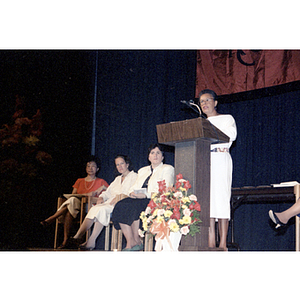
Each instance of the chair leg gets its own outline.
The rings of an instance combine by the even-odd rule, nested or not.
[[[122,249],[122,239],[123,235],[122,230],[116,230],[114,226],[112,224],[112,229],[111,246],[111,250],[114,251],[114,250],[121,251]]]
[[[109,237],[110,229],[110,225],[109,223],[107,227],[106,225],[105,234],[105,251],[108,251],[109,249]]]
[[[54,249],[57,249],[57,245],[58,231],[58,221],[57,219],[56,219],[55,223],[56,221],[55,230],[54,245]]]
[[[118,251],[121,251],[122,249],[122,234],[123,236],[122,230],[118,230],[118,243],[117,247]]]
[[[54,249],[57,249],[58,236],[59,230],[59,223],[61,223],[58,218],[56,218],[55,223],[55,230],[54,245]],[[57,210],[59,209],[62,204],[66,201],[66,199],[61,197],[58,197],[57,204]]]
[[[112,230],[111,245],[111,250],[113,251],[117,249],[117,233],[118,233],[116,229],[115,230],[114,226],[112,226]]]
[[[147,232],[145,235],[144,247],[144,251],[153,251],[153,235]]]

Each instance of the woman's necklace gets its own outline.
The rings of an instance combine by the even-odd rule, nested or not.
[[[88,189],[87,185],[87,181],[85,178],[85,187],[86,191],[90,190],[93,186],[95,182],[95,180],[96,178],[92,180],[92,183],[90,187]]]

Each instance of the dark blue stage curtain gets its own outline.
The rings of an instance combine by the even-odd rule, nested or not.
[[[148,163],[146,155],[148,144],[157,142],[156,125],[164,123],[197,117],[195,113],[186,109],[179,101],[193,99],[195,93],[196,51],[130,51],[98,51],[99,61],[96,138],[96,153],[101,159],[102,163],[101,176],[109,182],[113,181],[114,157],[120,153],[129,154],[136,170]],[[238,137],[232,148],[232,155],[234,164],[233,187],[266,185],[285,181],[300,180],[299,163],[300,157],[298,152],[300,140],[299,126],[300,96],[299,84],[265,89],[250,92],[222,96],[219,105],[219,113],[229,113],[233,115],[236,121],[238,129]],[[235,239],[242,249],[258,251],[263,250],[294,250],[294,226],[290,226],[284,234],[279,235],[269,226],[268,209],[278,211],[288,208],[287,204],[270,205],[264,204],[243,205],[237,209],[235,217]],[[166,163],[174,164],[174,156],[171,148],[165,153]]]
[[[234,101],[230,103],[225,101],[222,105],[222,97],[218,106],[221,113],[229,113],[233,115],[236,121],[238,129],[238,136],[236,141],[233,146],[231,151],[234,163],[233,187],[266,185],[286,181],[292,181],[296,180],[300,182],[300,156],[298,150],[300,146],[300,133],[299,129],[300,119],[300,91],[298,90],[281,92],[279,87],[275,93],[273,90],[272,94],[261,97],[259,93],[255,94],[256,98],[254,98],[238,101],[237,95],[234,96]]]
[[[184,106],[179,100],[194,98],[196,63],[196,51],[99,51],[98,99],[97,110],[96,145],[96,154],[102,159],[102,168],[101,172],[109,182],[113,180],[114,160],[115,155],[122,153],[130,156],[136,170],[148,164],[147,157],[147,149],[150,143],[157,143],[156,125],[196,116],[184,110]],[[173,165],[173,149],[167,149],[165,156],[165,162]]]
[[[300,181],[300,156],[299,152],[300,142],[300,133],[299,129],[300,119],[300,99],[299,82],[293,85],[293,91],[279,87],[275,89],[266,89],[253,93],[253,98],[248,96],[244,99],[245,94],[240,94],[240,102],[237,95],[232,97],[234,101],[230,103],[230,96],[227,96],[224,102],[219,104],[219,112],[232,114],[236,121],[238,129],[238,137],[231,151],[234,164],[233,187],[268,185],[288,181]],[[274,231],[269,224],[268,212],[270,208],[276,211],[283,211],[291,205],[289,204],[246,204],[237,209],[235,215],[235,238],[242,250],[295,250],[295,236],[294,226],[289,226],[286,232],[279,233]]]

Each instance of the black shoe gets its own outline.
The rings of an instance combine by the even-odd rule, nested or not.
[[[283,223],[278,219],[278,218],[275,213],[271,210],[269,212],[269,216],[273,223],[276,224],[276,227],[274,228],[279,229],[280,227],[284,227],[288,225]]]
[[[92,247],[81,246],[79,247],[80,251],[91,251],[95,249]]]
[[[65,246],[66,249],[78,249],[80,244],[80,240],[79,239],[75,239],[72,237],[68,239]]]
[[[57,248],[58,250],[67,249],[66,245],[67,246],[68,245],[63,243],[58,247]]]
[[[41,225],[45,228],[49,226],[51,224],[49,223],[48,222],[44,220],[45,221],[41,221],[40,224]]]

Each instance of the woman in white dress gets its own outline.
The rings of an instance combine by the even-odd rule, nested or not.
[[[131,170],[131,166],[130,161],[128,157],[124,155],[118,155],[115,159],[115,165],[117,170],[121,175],[117,176],[113,182],[109,186],[105,192],[103,192],[97,201],[97,205],[93,206],[89,211],[78,231],[74,237],[70,239],[69,244],[71,247],[79,244],[80,239],[88,229],[90,229],[94,223],[94,227],[91,235],[87,242],[79,246],[85,250],[91,250],[95,248],[95,244],[97,238],[101,232],[104,226],[108,226],[110,221],[110,217],[113,210],[115,204],[119,201],[125,198],[129,195],[128,191],[135,182],[138,174]]]
[[[230,201],[231,195],[232,173],[233,169],[232,160],[229,150],[237,135],[237,128],[234,118],[228,114],[219,114],[216,109],[218,102],[216,93],[208,88],[199,93],[199,102],[202,112],[207,116],[207,120],[227,135],[230,139],[228,143],[216,144],[211,144],[211,177],[210,200],[210,218],[209,241],[209,248],[216,248],[215,229],[215,222],[218,221],[218,226],[220,238],[219,248],[227,249],[226,243],[230,216]]]

